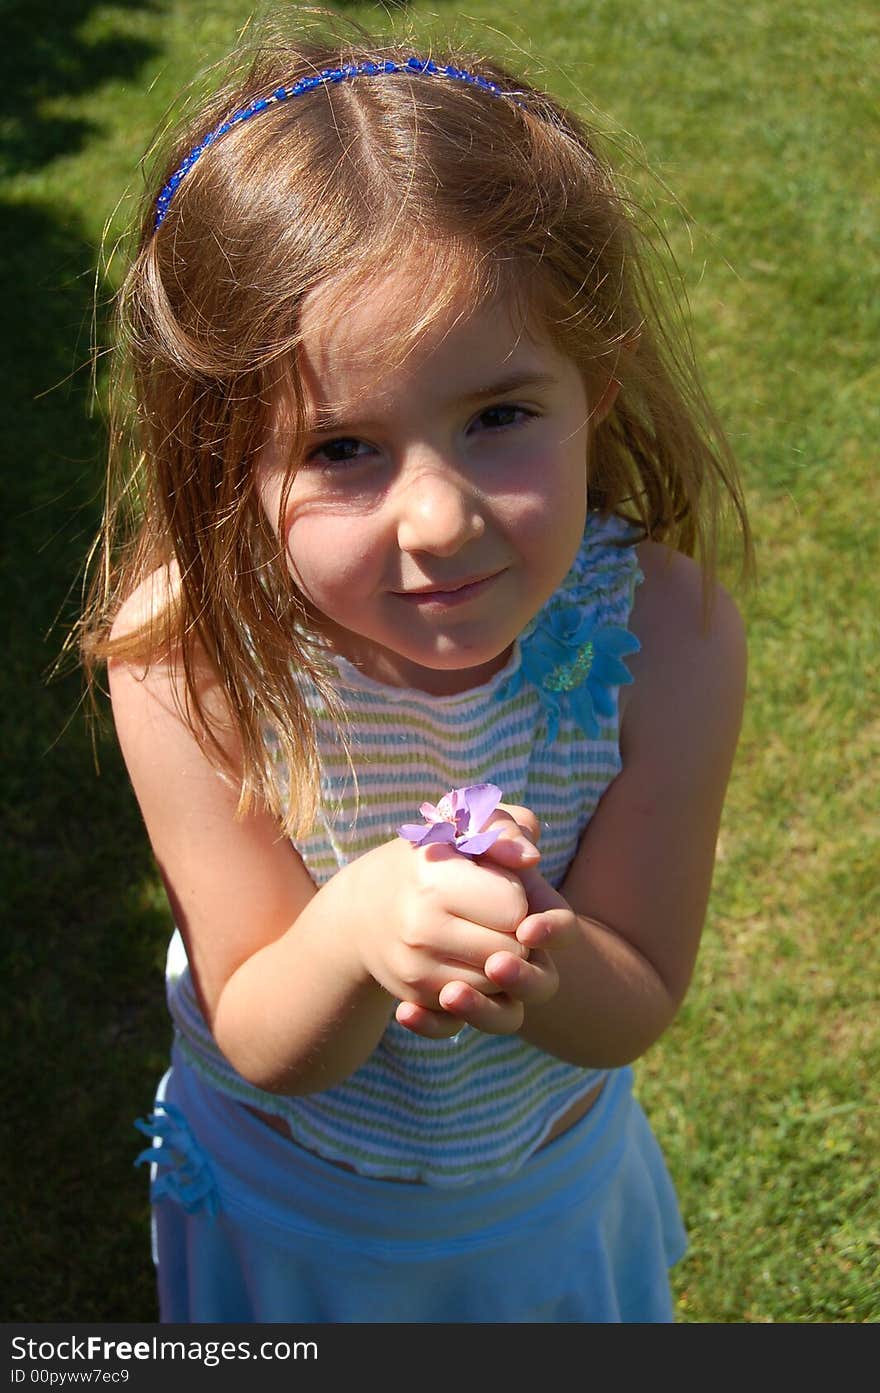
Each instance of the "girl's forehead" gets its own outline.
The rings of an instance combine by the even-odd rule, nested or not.
[[[436,279],[428,267],[413,260],[368,281],[327,283],[307,295],[300,317],[301,348],[300,369],[308,397],[317,410],[356,406],[359,397],[374,397],[386,390],[404,389],[407,381],[425,371],[443,376],[451,386],[456,378],[469,383],[484,374],[491,378],[552,349],[545,331],[525,309],[520,296],[502,290],[491,296],[478,294],[469,277]]]

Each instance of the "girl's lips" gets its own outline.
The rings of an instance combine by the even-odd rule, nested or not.
[[[480,577],[444,588],[401,591],[395,592],[400,598],[419,607],[441,606],[448,607],[463,603],[477,596],[490,586],[490,584],[504,572],[500,571],[486,576]]]

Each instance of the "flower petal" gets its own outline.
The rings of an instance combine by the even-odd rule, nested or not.
[[[416,846],[420,846],[432,843],[455,843],[455,829],[453,824],[449,822],[435,822],[427,825],[421,824],[409,824],[401,826],[397,829],[399,836],[409,841]]]
[[[591,689],[594,712],[606,719],[612,719],[617,713],[616,693],[617,687],[612,688],[598,687]]]
[[[625,665],[618,658],[604,654],[599,654],[595,657],[590,677],[591,683],[598,687],[618,687],[632,682],[632,677]]]
[[[594,701],[595,693],[590,691],[587,684],[569,693],[572,713],[577,723],[585,735],[592,739],[597,737],[599,733],[599,725],[596,714],[596,709],[599,705],[598,701]]]
[[[596,648],[617,658],[640,651],[641,646],[638,639],[629,631],[619,626],[611,625],[597,631],[594,637],[594,641]]]
[[[455,842],[457,850],[468,856],[477,856],[486,850],[500,837],[501,828],[495,828],[488,831],[462,837]]]
[[[560,715],[560,708],[558,700],[551,694],[542,692],[541,695],[547,722],[546,740],[548,744],[554,743],[558,734]]]
[[[451,844],[468,855],[476,856],[489,847],[498,837],[500,829],[483,832],[483,825],[495,810],[502,798],[501,788],[489,783],[482,783],[451,790],[441,798],[436,806],[426,801],[419,809],[427,820],[424,824],[405,824],[398,827],[398,835],[416,846],[438,843]]]
[[[492,783],[482,783],[469,786],[454,792],[461,795],[468,814],[467,833],[481,831],[489,818],[496,809],[502,798],[501,789]]]

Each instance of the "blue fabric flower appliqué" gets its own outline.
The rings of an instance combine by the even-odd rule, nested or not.
[[[599,736],[600,718],[610,719],[615,713],[615,692],[620,686],[632,683],[632,677],[621,659],[640,650],[640,642],[627,630],[616,625],[596,626],[594,616],[584,615],[576,605],[561,603],[542,612],[521,639],[521,665],[497,695],[505,697],[513,695],[528,681],[536,688],[547,720],[547,742],[552,743],[556,739],[562,714],[569,714],[589,738]]]
[[[143,1134],[153,1139],[153,1144],[140,1153],[134,1162],[135,1166],[146,1163],[156,1166],[157,1172],[151,1185],[151,1198],[155,1200],[167,1196],[179,1202],[188,1214],[205,1208],[212,1217],[218,1212],[219,1202],[216,1184],[208,1158],[194,1137],[181,1110],[170,1103],[158,1102],[156,1110],[146,1120],[136,1119],[134,1125]]]

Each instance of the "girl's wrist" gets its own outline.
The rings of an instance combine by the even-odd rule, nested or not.
[[[386,1002],[390,1017],[395,1002],[370,969],[368,954],[364,950],[365,921],[376,902],[377,889],[366,865],[372,852],[340,868],[320,889],[309,905],[309,920],[322,946],[332,957],[332,965],[340,980],[356,998],[365,1000],[373,996],[377,1003]]]

